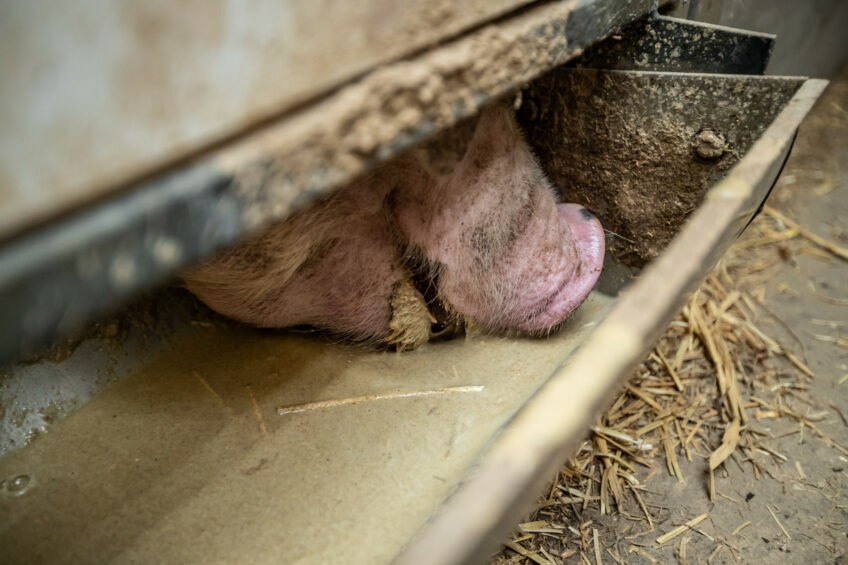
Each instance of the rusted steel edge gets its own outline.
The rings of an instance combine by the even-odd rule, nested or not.
[[[775,179],[791,146],[796,129],[825,87],[828,81],[808,80],[728,176],[711,190],[707,198],[663,254],[647,267],[636,283],[627,289],[607,316],[572,357],[549,380],[508,425],[455,492],[394,561],[398,565],[482,563],[541,490],[543,480],[551,475],[588,429],[599,411],[606,405],[618,385],[642,359],[688,297],[694,291],[745,224]]]
[[[123,191],[120,195],[0,244],[0,364],[31,353],[99,316],[142,291],[164,281],[185,266],[198,261],[270,223],[280,219],[419,142],[477,112],[482,105],[578,55],[582,49],[650,12],[656,0],[568,0],[537,5],[408,59],[382,66],[321,100],[192,161],[182,167]]]

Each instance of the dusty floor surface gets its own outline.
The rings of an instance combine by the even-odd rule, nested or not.
[[[650,470],[638,466],[636,474],[645,489],[641,493],[654,522],[652,530],[634,500],[627,503],[625,511],[601,515],[597,504],[563,506],[546,515],[534,514],[525,520],[564,522],[564,534],[549,532],[540,535],[564,538],[560,555],[535,551],[531,559],[507,548],[493,559],[493,563],[758,563],[848,563],[848,403],[848,262],[805,242],[771,246],[766,252],[776,255],[774,275],[763,283],[765,306],[772,314],[757,320],[761,328],[805,357],[815,374],[795,396],[797,406],[817,421],[815,425],[843,447],[828,445],[794,418],[756,418],[751,388],[742,391],[751,418],[749,423],[775,455],[757,451],[758,479],[745,452],[738,452],[715,472],[716,498],[711,503],[709,496],[706,453],[688,462],[681,447],[677,448],[683,482],[669,475],[660,448]],[[831,85],[802,126],[792,154],[768,204],[811,231],[841,247],[848,244],[848,71],[844,71]],[[705,519],[661,546],[656,539],[704,513]],[[534,550],[533,539],[521,547]]]

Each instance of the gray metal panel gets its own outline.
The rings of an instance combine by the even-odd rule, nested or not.
[[[718,181],[748,150],[805,80],[789,77],[563,69],[554,70],[525,89],[526,110],[519,113],[530,144],[551,181],[562,190],[564,200],[582,204],[595,213],[610,232],[606,249],[621,262],[638,268],[659,255],[701,201],[708,188]]]
[[[613,36],[591,47],[573,65],[602,69],[739,74],[764,74],[776,38],[772,35],[701,23],[663,16],[655,16],[632,24]]]

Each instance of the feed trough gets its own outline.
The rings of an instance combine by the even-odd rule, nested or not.
[[[282,119],[105,198],[93,205],[17,231],[0,247],[0,291],[4,329],[2,388],[3,456],[0,460],[0,544],[7,562],[81,561],[432,563],[481,562],[538,491],[539,482],[561,461],[730,243],[740,234],[766,197],[791,149],[796,130],[825,85],[824,81],[762,75],[773,37],[655,16],[632,23],[648,10],[634,1],[625,21],[608,18],[594,27],[582,20],[595,12],[547,4],[526,10],[363,77]],[[547,175],[567,198],[594,210],[608,231],[605,267],[595,290],[560,330],[545,339],[496,336],[469,327],[463,335],[402,353],[355,347],[313,332],[261,330],[234,323],[208,310],[177,284],[155,286],[179,269],[323,196],[335,187],[423,142],[437,142],[495,98],[513,99],[519,123]],[[494,36],[519,58],[543,48],[541,63],[516,63],[507,74],[467,74],[461,84],[443,80],[412,122],[362,141],[381,115],[366,99],[347,114],[334,111],[367,93],[391,98],[430,83],[413,72],[445,60],[457,66],[465,50]],[[85,322],[86,330],[44,352],[37,348]],[[114,304],[152,286],[123,309],[102,317]],[[179,260],[163,251],[161,240],[179,243]],[[132,276],[121,277],[121,258],[132,258]]]

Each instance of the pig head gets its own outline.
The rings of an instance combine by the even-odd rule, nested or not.
[[[471,321],[493,331],[543,334],[558,326],[588,296],[600,273],[604,252],[603,231],[596,217],[579,205],[557,203],[557,195],[526,145],[509,106],[499,103],[483,111],[465,150],[448,166],[433,159],[433,153],[420,149],[379,168],[308,209],[296,213],[259,236],[229,250],[213,260],[184,274],[187,287],[214,310],[243,322],[264,327],[314,326],[358,340],[379,342],[407,350],[428,341],[434,328]]]

